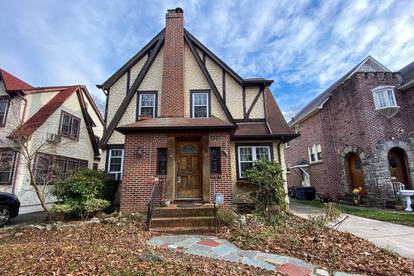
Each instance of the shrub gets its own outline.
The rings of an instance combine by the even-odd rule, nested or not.
[[[84,218],[101,212],[110,206],[110,201],[105,198],[109,198],[109,193],[113,188],[113,182],[108,180],[105,173],[101,171],[97,171],[89,169],[83,169],[73,173],[65,179],[56,182],[53,187],[52,192],[59,200],[64,201],[64,204],[55,204],[52,209],[55,216],[60,216],[66,218],[70,217],[74,215]]]
[[[287,207],[286,200],[286,193],[284,185],[283,172],[280,164],[276,162],[265,160],[260,160],[255,162],[254,166],[250,169],[246,171],[245,175],[252,188],[250,195],[255,207],[256,211],[264,215],[267,221],[272,218],[276,210],[279,214],[285,212]]]
[[[223,208],[218,208],[217,218],[220,224],[227,226],[234,226],[237,220],[237,215],[234,210],[230,209],[231,208],[221,207]]]

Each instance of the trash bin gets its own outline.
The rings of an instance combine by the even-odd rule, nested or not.
[[[316,195],[315,188],[313,187],[297,187],[295,191],[295,195],[298,200],[314,200],[315,198],[315,193]]]

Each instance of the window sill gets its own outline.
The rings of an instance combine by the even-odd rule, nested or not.
[[[324,163],[323,162],[323,160],[318,161],[310,162],[309,165],[316,165]]]
[[[75,138],[77,137],[74,137],[66,135],[60,134],[62,138],[63,137],[76,141],[79,141],[79,137]]]

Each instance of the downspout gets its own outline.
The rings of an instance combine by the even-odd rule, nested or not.
[[[19,152],[17,157],[15,171],[13,178],[12,189],[12,193],[15,193],[16,180],[17,178],[20,162],[20,152]],[[24,106],[21,121],[23,123],[25,118],[27,106],[27,99],[21,96],[20,93],[17,93],[18,97],[22,99],[24,102]],[[20,148],[19,151],[21,150]]]

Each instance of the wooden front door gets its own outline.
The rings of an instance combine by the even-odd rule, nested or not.
[[[188,141],[178,141],[177,144],[176,160],[177,164],[176,191],[176,199],[202,199],[202,170],[201,166],[202,162],[202,153],[201,142],[196,140],[192,140]]]
[[[351,192],[356,188],[362,187],[363,191],[365,188],[365,184],[363,168],[362,163],[360,158],[357,154],[353,153],[352,153],[347,156],[347,157],[348,179],[350,191]]]
[[[408,188],[409,188],[409,181],[407,169],[407,164],[405,156],[405,152],[402,149],[398,148],[394,148],[389,151],[388,156],[388,161],[390,173],[391,177],[395,177],[397,181],[403,184]]]

